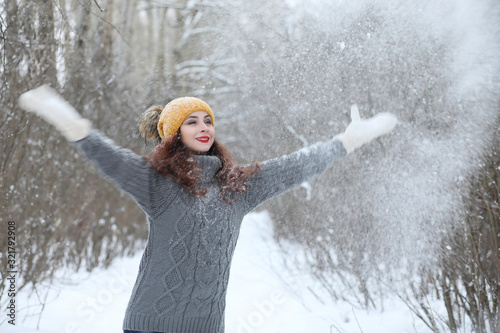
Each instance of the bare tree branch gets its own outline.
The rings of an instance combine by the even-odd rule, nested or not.
[[[186,10],[207,11],[214,11],[219,10],[218,6],[207,5],[203,4],[192,5],[188,5],[172,3],[157,3],[155,4],[151,4],[144,6],[143,6],[138,9],[142,11],[163,8],[170,8],[182,10]]]

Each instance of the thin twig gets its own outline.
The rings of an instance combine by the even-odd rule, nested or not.
[[[330,333],[333,333],[333,329],[332,331],[333,327],[337,332],[342,333],[342,332],[336,325],[332,324],[330,326]]]
[[[104,10],[97,2],[97,0],[94,0],[94,2],[101,12],[105,12],[105,8]]]
[[[162,8],[170,8],[182,10],[188,10],[207,11],[214,11],[218,10],[218,8],[214,6],[198,4],[199,5],[188,6],[180,4],[170,3],[162,3],[160,4],[154,4],[141,7],[139,10],[148,10]]]
[[[360,329],[360,332],[363,333],[363,331],[358,320],[354,310],[354,308],[352,308],[352,311],[357,324],[359,329]]]
[[[98,19],[112,27],[121,38],[124,43],[129,47],[130,47],[130,44],[129,43],[116,26],[102,17],[93,12],[90,7],[87,6],[79,1],[78,1],[80,5],[89,10],[90,14],[98,18]],[[103,12],[102,8],[101,11],[102,12]],[[99,4],[98,7],[100,8]],[[93,0],[95,1],[97,0]]]

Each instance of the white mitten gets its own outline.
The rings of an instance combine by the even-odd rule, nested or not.
[[[349,153],[376,138],[392,131],[398,121],[395,116],[389,113],[380,113],[373,117],[368,119],[361,119],[357,105],[351,105],[351,122],[343,133],[336,135],[335,138],[342,142],[348,154]]]
[[[67,140],[72,141],[77,141],[86,137],[89,133],[91,129],[91,124],[89,120],[82,118],[76,110],[56,92],[47,85],[43,85],[21,95],[19,99],[19,106],[27,111],[33,112],[55,127],[60,131]]]

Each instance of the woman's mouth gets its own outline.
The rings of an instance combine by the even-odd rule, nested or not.
[[[197,137],[196,140],[202,143],[208,143],[209,141],[209,137],[207,136],[203,136],[201,137]]]

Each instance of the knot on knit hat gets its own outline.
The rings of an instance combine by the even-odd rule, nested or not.
[[[157,129],[162,140],[176,133],[186,118],[192,113],[198,111],[205,111],[210,115],[213,125],[214,123],[214,116],[212,110],[206,102],[194,97],[182,97],[173,100],[167,104],[160,114]]]

